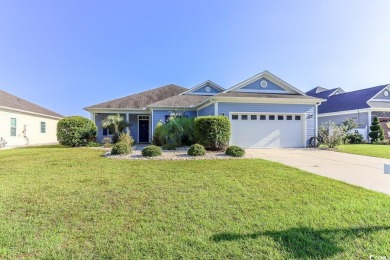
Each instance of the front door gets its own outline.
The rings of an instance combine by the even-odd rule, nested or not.
[[[139,143],[145,143],[149,142],[149,116],[139,116],[139,127],[138,131],[139,135]]]

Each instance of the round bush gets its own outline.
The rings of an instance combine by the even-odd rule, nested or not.
[[[132,150],[131,148],[127,143],[123,142],[117,142],[117,143],[113,145],[111,152],[112,155],[117,155],[128,154],[132,152]]]
[[[162,153],[161,148],[157,146],[153,145],[152,145],[145,147],[142,151],[142,155],[146,157],[151,157],[160,156]]]
[[[228,146],[230,135],[230,122],[228,118],[224,116],[203,116],[195,118],[194,122],[194,126],[195,138],[197,142],[202,145],[208,150],[224,150]]]
[[[206,154],[206,150],[204,146],[199,144],[195,144],[191,145],[187,152],[188,155],[195,156],[204,156]]]
[[[245,150],[242,148],[238,146],[232,146],[228,147],[225,153],[227,155],[235,157],[241,157],[245,154]]]
[[[96,126],[94,122],[86,118],[79,116],[71,116],[62,119],[58,122],[57,127],[57,139],[60,144],[74,147],[77,146],[86,146],[89,142],[95,138],[97,130]]]

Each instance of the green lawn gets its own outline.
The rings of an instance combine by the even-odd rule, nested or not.
[[[370,254],[377,256],[390,256],[390,197],[385,195],[349,185],[278,164],[261,160],[138,161],[113,160],[100,157],[101,151],[94,149],[52,148],[30,148],[0,151],[0,258],[84,258],[130,258],[134,259],[157,258],[203,259],[264,258],[280,259],[289,258],[303,259],[312,258],[368,258]]]
[[[390,159],[390,145],[385,145],[365,144],[355,144],[351,145],[341,145],[337,147],[338,151],[347,153],[356,154],[375,157],[386,158]]]

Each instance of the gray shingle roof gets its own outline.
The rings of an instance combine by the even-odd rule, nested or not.
[[[179,96],[174,96],[158,102],[154,103],[148,106],[153,108],[156,107],[193,107],[198,105],[204,101],[211,98],[210,96],[192,95],[177,95]]]
[[[188,89],[172,84],[168,85],[157,88],[139,93],[116,99],[102,103],[90,106],[85,108],[86,110],[90,109],[99,108],[108,108],[131,109],[143,109],[149,105],[182,93]]]
[[[33,103],[13,95],[1,90],[0,91],[0,106],[9,108],[14,109],[21,110],[29,112],[36,113],[44,115],[56,117],[63,118],[64,116],[52,111],[37,105]]]

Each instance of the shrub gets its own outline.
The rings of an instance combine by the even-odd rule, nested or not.
[[[232,146],[228,147],[225,153],[227,155],[235,157],[241,157],[245,154],[245,150],[242,148],[238,146]]]
[[[163,146],[162,144],[162,149],[165,150],[176,150],[176,146],[172,144],[164,144]]]
[[[86,145],[89,147],[101,147],[102,145],[102,144],[92,141],[91,141]]]
[[[324,122],[319,128],[319,135],[320,135],[322,139],[322,143],[326,146],[330,148],[334,148],[338,145],[342,144],[346,136],[346,133],[343,126],[339,126],[334,123],[335,122],[329,121],[328,122]]]
[[[371,138],[371,142],[374,143],[384,140],[384,131],[379,122],[378,118],[376,117],[375,116],[371,126],[370,127],[369,137]]]
[[[61,119],[58,123],[57,126],[57,138],[60,144],[74,147],[79,146],[85,146],[91,141],[95,139],[97,128],[93,121],[83,117],[79,116],[72,116]]]
[[[111,152],[112,155],[117,155],[128,154],[132,152],[132,150],[131,148],[127,143],[123,142],[117,142],[117,143],[113,145]]]
[[[159,122],[156,126],[153,133],[153,144],[157,146],[162,146],[163,144],[162,133],[163,123]]]
[[[134,142],[134,140],[131,136],[129,132],[125,133],[120,133],[119,135],[118,142],[123,142],[130,146],[132,146]]]
[[[364,140],[364,138],[361,134],[357,133],[352,133],[354,134],[348,134],[346,137],[347,143],[352,144],[362,144]]]
[[[112,141],[111,137],[104,137],[102,141],[103,142],[103,146],[106,148],[108,148],[112,147]]]
[[[194,139],[193,123],[193,119],[185,117],[177,116],[173,116],[168,119],[168,122],[164,123],[159,123],[156,127],[153,140],[155,145],[159,145],[168,144],[174,145],[177,147],[184,145],[190,145],[194,143],[195,137]]]
[[[197,142],[202,145],[208,150],[221,150],[225,149],[228,145],[230,136],[230,122],[228,118],[224,116],[205,116],[201,117],[195,118],[194,123],[194,128],[195,138]]]
[[[109,129],[112,134],[113,132],[112,142],[115,143],[119,141],[120,133],[122,133],[125,129],[131,125],[130,123],[126,121],[123,117],[118,114],[114,115],[109,115],[105,118],[102,121],[102,127],[105,128]]]
[[[199,144],[195,144],[191,145],[187,152],[188,155],[195,156],[204,156],[206,154],[206,150],[204,146]]]
[[[146,147],[142,150],[142,155],[146,157],[151,157],[160,156],[162,153],[161,148],[157,146],[153,145],[150,145]]]

